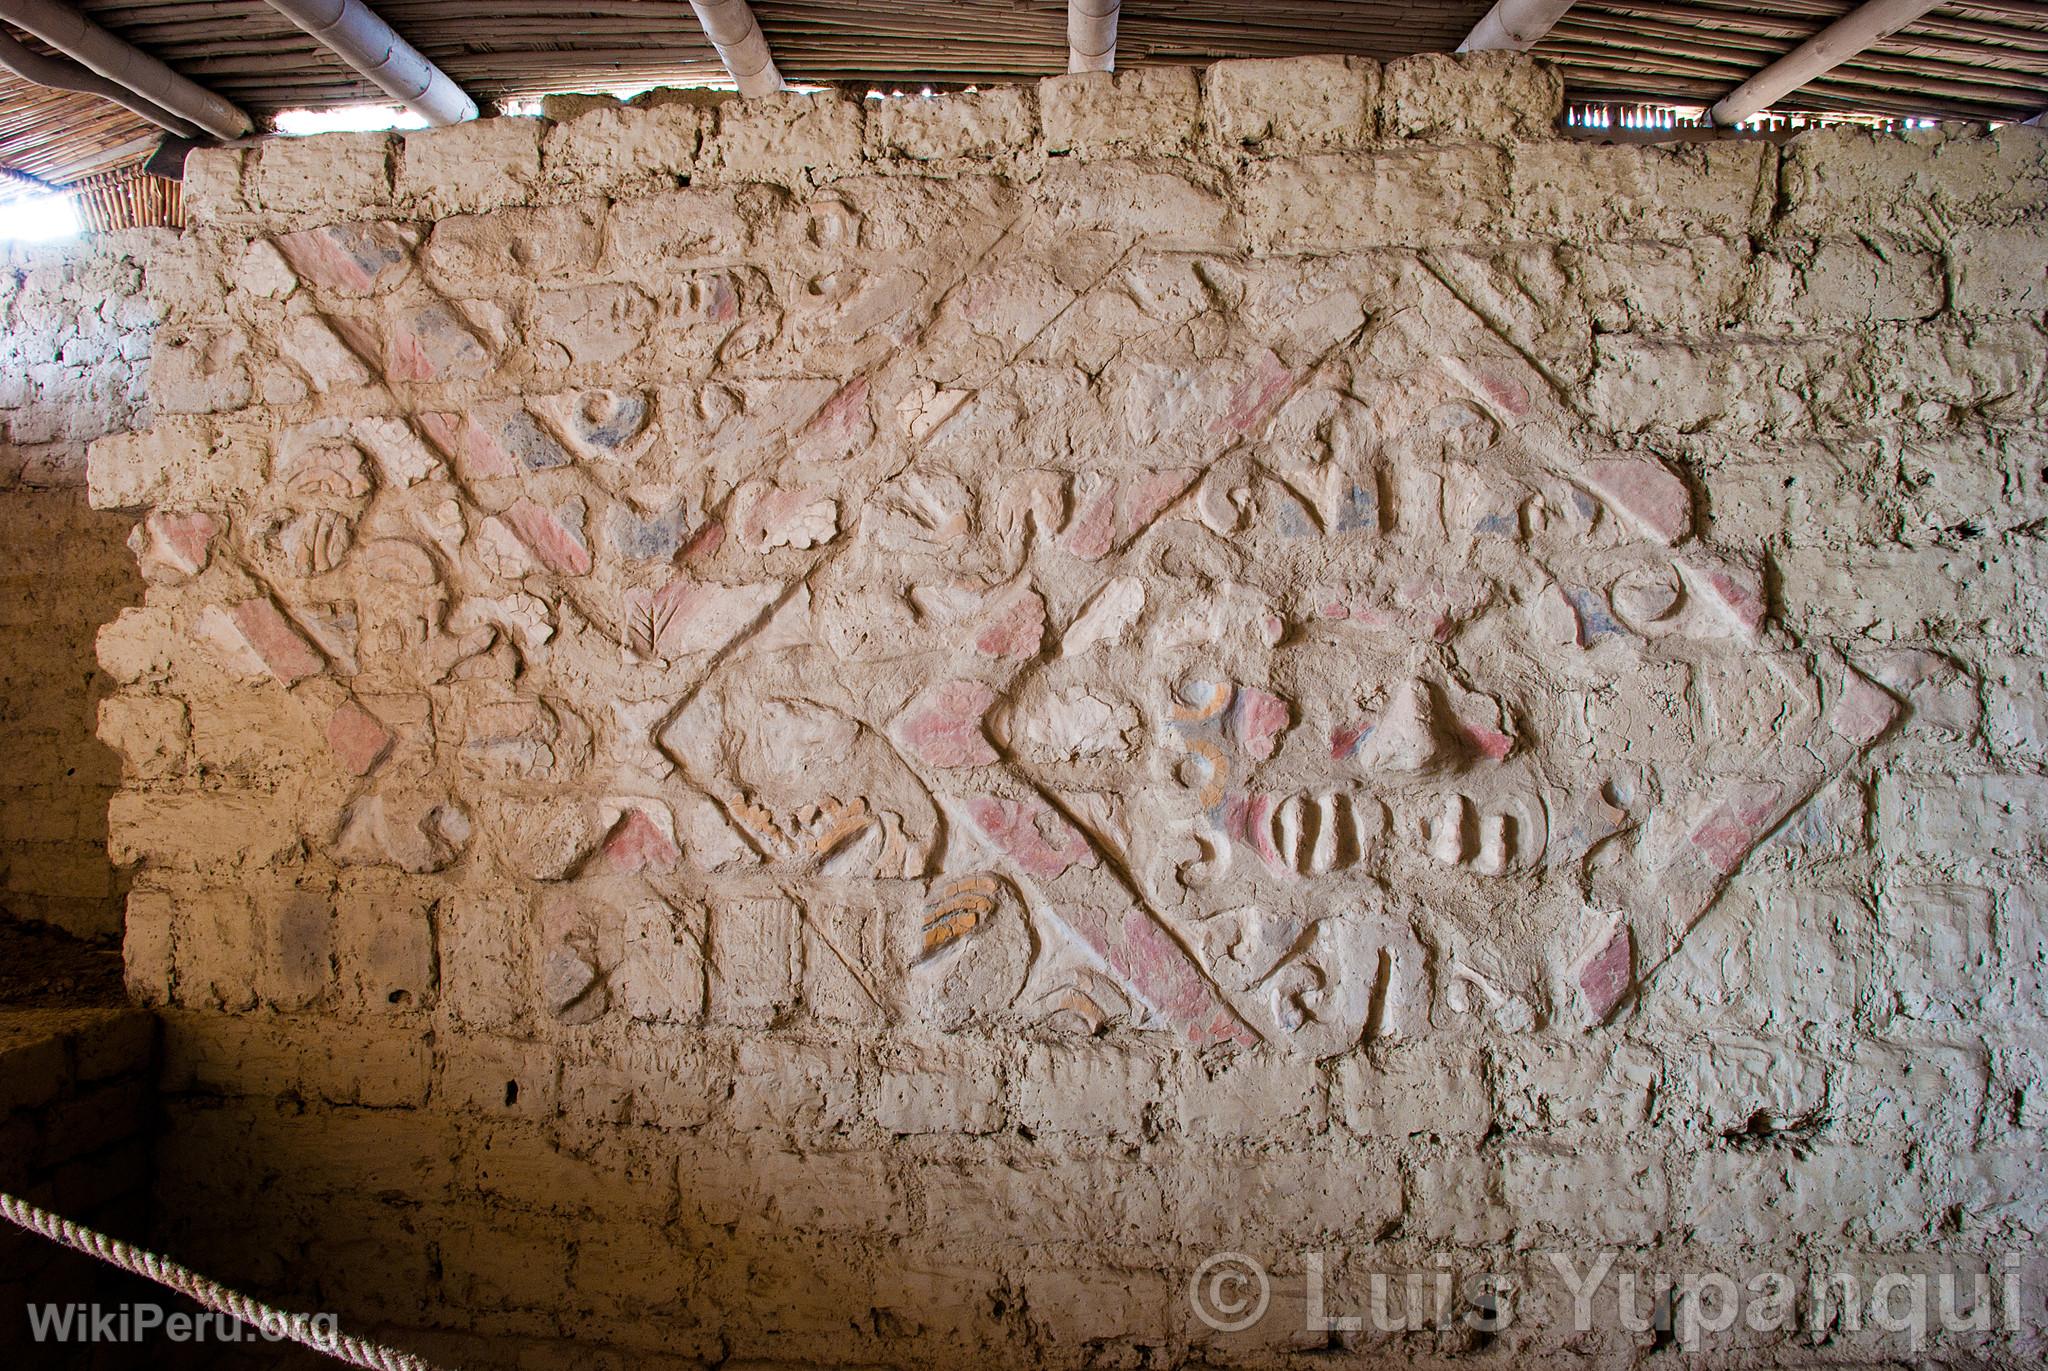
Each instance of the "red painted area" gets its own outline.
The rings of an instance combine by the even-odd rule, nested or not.
[[[499,516],[544,567],[561,574],[584,575],[592,570],[592,557],[588,546],[551,511],[523,497]]]
[[[1661,463],[1644,457],[1590,461],[1586,468],[1588,482],[1603,499],[1626,514],[1648,532],[1668,544],[1683,538],[1691,526],[1691,494],[1681,479]]]
[[[1296,377],[1271,350],[1264,350],[1253,359],[1251,371],[1233,390],[1225,413],[1210,426],[1213,433],[1246,433],[1261,423],[1293,387]]]
[[[975,650],[983,655],[1001,658],[1024,658],[1036,655],[1040,649],[1045,625],[1044,600],[1034,591],[1026,588],[1004,603],[982,626],[974,641]]]
[[[374,287],[376,279],[342,237],[342,231],[336,227],[326,227],[284,235],[274,241],[293,269],[304,279],[319,287],[356,293],[367,293]]]
[[[1777,812],[1785,787],[1777,782],[1736,786],[1734,793],[1720,802],[1692,832],[1690,842],[1713,867],[1723,875],[1732,874],[1761,836]]]
[[[1522,417],[1529,413],[1532,403],[1528,388],[1519,382],[1500,375],[1484,371],[1475,371],[1476,378],[1489,399],[1504,412],[1514,417]]]
[[[628,874],[650,869],[663,872],[674,871],[682,856],[677,845],[645,810],[634,808],[625,811],[604,842],[599,856],[606,869],[617,874]]]
[[[1291,708],[1285,700],[1264,690],[1244,687],[1238,694],[1235,724],[1235,731],[1239,745],[1246,755],[1256,760],[1266,760],[1274,755],[1280,735],[1287,729],[1291,720]]]
[[[1632,941],[1629,927],[1625,924],[1615,930],[1611,938],[1582,965],[1578,977],[1579,988],[1585,997],[1588,1017],[1593,1023],[1604,1021],[1626,993],[1632,981]]]
[[[983,720],[996,695],[993,689],[984,683],[956,679],[934,686],[919,695],[900,718],[895,731],[899,741],[920,760],[931,766],[946,768],[994,764],[1000,757],[982,731]]]
[[[968,815],[986,838],[1033,877],[1055,879],[1076,865],[1093,869],[1100,858],[1082,834],[1041,800],[1011,801],[985,795],[967,801]]]
[[[1473,748],[1488,759],[1503,760],[1512,749],[1513,743],[1511,736],[1497,729],[1461,723],[1461,730]]]
[[[394,741],[393,735],[375,716],[351,699],[343,703],[330,717],[325,730],[326,740],[337,758],[350,773],[359,776],[367,774],[388,752]]]
[[[395,330],[391,336],[387,375],[390,380],[401,382],[421,382],[433,379],[437,369],[430,357],[423,341],[418,335],[406,330]]]
[[[205,567],[209,559],[211,541],[219,526],[213,517],[205,513],[159,514],[150,515],[147,522],[158,555],[169,564],[188,575],[195,575]]]
[[[1067,551],[1084,560],[1095,561],[1108,554],[1114,544],[1116,520],[1116,487],[1106,483],[1076,514],[1065,535],[1063,542]]]
[[[466,415],[447,413],[423,413],[418,416],[418,424],[430,439],[455,463],[459,474],[470,479],[492,479],[518,475],[519,468],[511,454],[487,431]]]
[[[1276,804],[1273,796],[1232,792],[1224,796],[1222,825],[1228,837],[1250,844],[1262,861],[1277,869],[1284,866],[1281,855],[1272,840],[1272,819]]]
[[[867,419],[868,377],[862,376],[850,381],[819,409],[806,427],[806,435],[825,435],[852,436],[861,431]]]
[[[712,556],[722,544],[725,536],[725,527],[722,522],[712,521],[697,532],[683,549],[681,554],[685,560],[703,560]]]
[[[1133,906],[1118,913],[1087,907],[1070,907],[1061,911],[1062,918],[1142,1000],[1169,1021],[1191,1046],[1204,1047],[1227,1042],[1246,1047],[1255,1046],[1260,1039],[1226,1007],[1188,953],[1143,909]]]
[[[259,598],[243,602],[232,609],[232,618],[246,641],[280,682],[288,686],[324,670],[324,662],[271,601]]]

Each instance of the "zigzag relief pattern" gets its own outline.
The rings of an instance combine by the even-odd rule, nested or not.
[[[1802,649],[1772,628],[1757,567],[1704,541],[1685,480],[1650,454],[1590,451],[1566,404],[1410,256],[1245,259],[1166,250],[936,183],[892,186],[885,213],[865,213],[859,183],[805,202],[759,187],[706,197],[705,214],[665,226],[671,273],[595,281],[599,230],[577,205],[413,226],[348,224],[276,239],[279,269],[303,287],[256,387],[277,414],[262,482],[214,509],[152,512],[137,536],[145,568],[223,673],[289,697],[318,748],[300,781],[326,820],[303,835],[313,863],[447,872],[517,890],[533,909],[536,1010],[564,1021],[779,1023],[808,1013],[966,1032],[1160,1030],[1185,1041],[1324,1058],[1474,1014],[1505,1033],[1554,1019],[1598,1026],[1680,942],[1755,846],[1890,726],[1894,701],[1840,661]]]

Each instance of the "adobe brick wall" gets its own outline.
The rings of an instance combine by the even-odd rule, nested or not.
[[[1559,140],[1555,77],[1523,61],[1427,59],[1151,69],[922,101],[670,99],[417,134],[331,136],[192,156],[192,231],[156,258],[155,425],[92,447],[94,503],[139,514],[145,601],[101,632],[102,735],[128,762],[109,822],[114,859],[139,865],[126,913],[130,989],[164,1010],[171,1123],[157,1189],[170,1248],[260,1289],[300,1292],[465,1365],[732,1364],[1276,1365],[1335,1339],[1370,1364],[1577,1356],[1618,1367],[1659,1342],[1606,1303],[1579,1333],[1552,1252],[1644,1272],[1988,1269],[2032,1327],[1940,1335],[1939,1349],[2038,1357],[2044,1108],[2042,522],[2048,511],[2043,329],[2048,140],[2026,128],[1643,148]],[[1413,1331],[1305,1329],[1309,1298],[1361,1314],[1373,1272],[1517,1273],[1509,1327],[1481,1338],[1423,1283]],[[1189,1309],[1189,1274],[1223,1248],[1271,1267],[1274,1309],[1248,1332],[1216,1333]],[[1730,1365],[1805,1364],[1816,1335],[1686,1334]],[[1896,1334],[1825,1319],[1826,1356],[1873,1363],[1911,1354]]]
[[[93,635],[123,607],[138,602],[143,587],[122,544],[132,521],[90,509],[85,498],[85,449],[90,440],[147,422],[145,388],[155,311],[143,292],[143,258],[163,233],[103,235],[82,244],[0,250],[0,585],[0,728],[4,728],[10,766],[0,785],[0,918],[50,924],[84,937],[118,936],[125,884],[107,859],[105,808],[119,780],[119,758],[93,738],[95,706],[105,687],[93,657]]]
[[[149,1197],[149,1149],[156,1085],[154,1016],[133,1008],[0,1008],[0,1190],[125,1240],[143,1241]],[[0,1349],[18,1364],[58,1364],[66,1354],[46,1345],[35,1347],[26,1306],[149,1297],[92,1260],[0,1222]]]

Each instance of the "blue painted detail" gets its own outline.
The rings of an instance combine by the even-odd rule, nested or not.
[[[1603,597],[1583,588],[1566,588],[1564,593],[1578,614],[1584,634],[1589,639],[1627,632],[1624,628],[1613,619]]]

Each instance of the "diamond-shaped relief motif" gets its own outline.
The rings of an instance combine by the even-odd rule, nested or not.
[[[1608,1020],[1685,935],[1756,844],[1886,730],[1898,706],[1883,689],[1773,629],[1758,564],[1706,541],[1684,476],[1649,453],[1600,451],[1550,384],[1409,260],[1248,259],[1146,250],[1131,238],[1070,245],[1050,217],[958,206],[874,279],[858,278],[859,210],[841,198],[832,213],[785,203],[756,233],[787,253],[712,264],[668,286],[622,282],[546,293],[519,322],[548,392],[518,399],[493,378],[521,345],[405,272],[406,237],[280,245],[329,292],[375,299],[394,416],[347,430],[279,434],[271,484],[248,503],[307,522],[225,513],[266,593],[223,596],[206,624],[247,674],[342,679],[356,692],[425,692],[443,737],[412,761],[370,710],[329,704],[320,724],[356,785],[335,828],[334,858],[433,869],[468,861],[623,889],[545,951],[547,999],[565,1017],[610,1013],[612,987],[688,962],[687,1018],[715,1000],[698,981],[784,961],[669,936],[670,912],[725,884],[771,880],[798,911],[786,955],[832,957],[883,1013],[965,1032],[1036,1024],[1096,1031],[1111,1023],[1319,1058],[1477,1013],[1501,1030]],[[841,908],[850,889],[885,912],[891,937],[850,951],[802,911],[813,892]],[[573,823],[489,823],[540,777],[591,812]],[[817,273],[819,221],[838,237],[841,277]],[[606,958],[658,945],[628,976]]]

